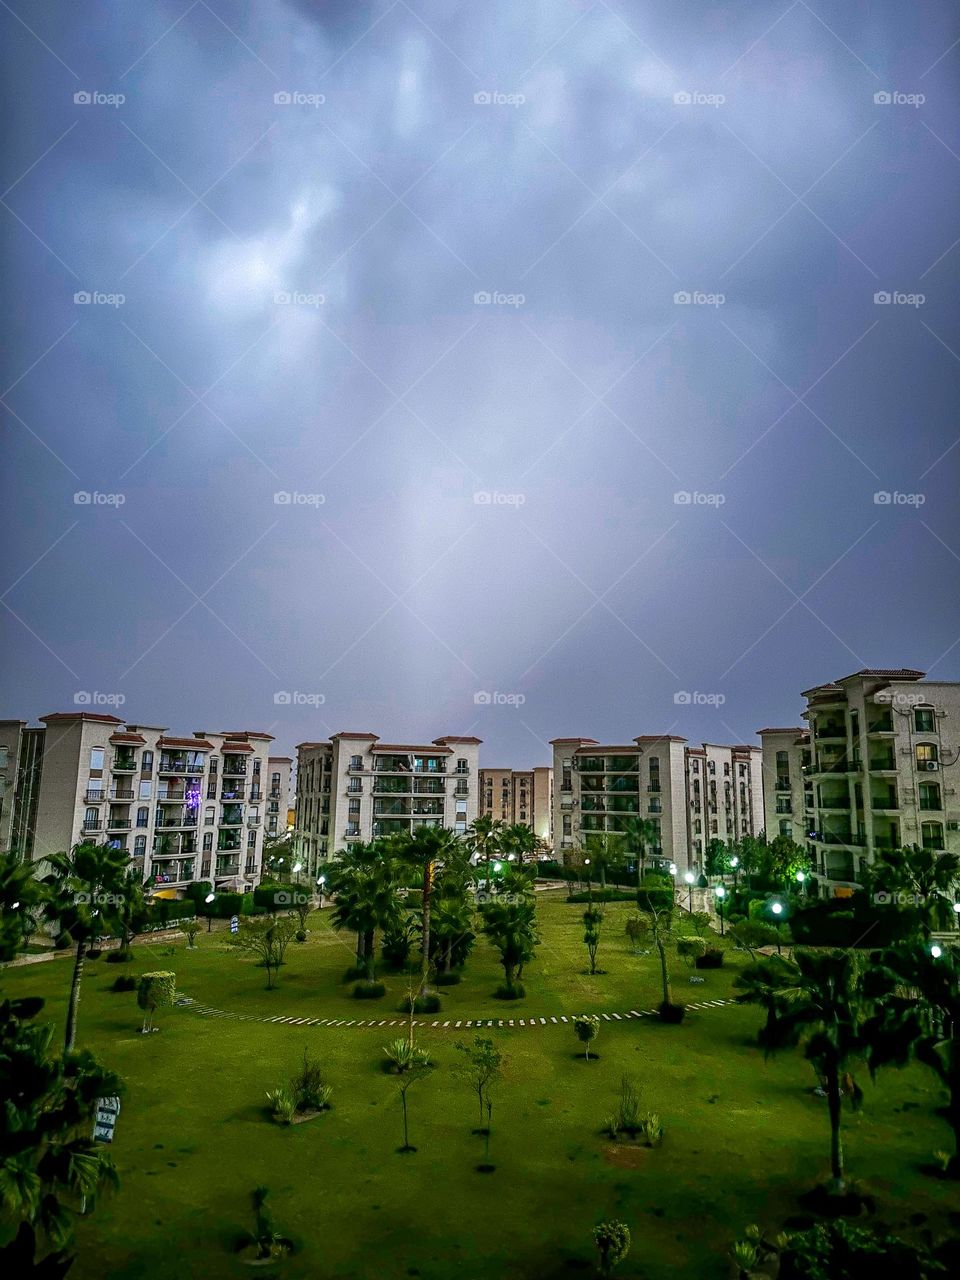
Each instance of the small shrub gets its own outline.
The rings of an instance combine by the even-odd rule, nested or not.
[[[629,1251],[631,1242],[630,1231],[625,1223],[614,1220],[601,1222],[594,1230],[594,1241],[599,1254],[599,1267],[601,1276],[609,1277],[618,1264],[624,1259]]]
[[[392,1074],[401,1074],[418,1066],[424,1066],[429,1064],[429,1055],[427,1051],[411,1044],[406,1038],[400,1037],[383,1048],[385,1056],[385,1069]]]
[[[432,992],[422,996],[418,996],[413,999],[411,1009],[411,1000],[409,996],[405,999],[400,1007],[400,1011],[404,1013],[427,1014],[439,1012],[442,1008],[440,997]]]
[[[91,960],[96,960],[100,958],[103,953],[99,947],[93,947],[88,950],[86,954],[86,959]]]
[[[663,1127],[659,1115],[655,1113],[649,1113],[644,1119],[640,1129],[640,1133],[645,1144],[652,1148],[660,1145],[663,1138]]]
[[[516,981],[512,983],[502,983],[496,988],[493,994],[496,999],[509,1001],[518,1000],[524,998],[526,994],[523,984]]]
[[[695,959],[695,967],[699,969],[718,969],[723,966],[724,952],[718,949],[710,949]]]
[[[197,920],[191,920],[181,925],[181,932],[187,937],[188,949],[194,949],[196,946],[196,939],[201,930],[201,926]]]
[[[706,940],[699,936],[680,937],[677,942],[677,955],[683,959],[694,962],[705,954],[707,949]]]
[[[386,988],[383,982],[377,981],[363,981],[355,985],[352,992],[353,999],[377,999],[383,997],[386,993]]]
[[[600,1018],[596,1015],[586,1015],[573,1019],[574,1030],[578,1039],[584,1046],[584,1058],[589,1061],[590,1057],[589,1045],[599,1033]]]
[[[106,959],[106,963],[129,963],[132,959],[132,952],[128,949],[119,949],[107,952]]]
[[[136,990],[138,985],[137,978],[132,975],[120,975],[114,981],[110,989],[115,992],[126,992]]]
[[[435,981],[437,986],[450,986],[457,985],[462,981],[462,976],[459,972],[453,971],[437,974]]]
[[[295,934],[295,940],[299,943],[305,943],[307,939],[307,931],[302,929],[298,929]]]
[[[303,1061],[297,1073],[291,1080],[289,1090],[294,1100],[295,1110],[323,1110],[329,1108],[329,1101],[333,1088],[326,1082],[322,1068],[318,1060],[310,1058],[304,1049]]]
[[[274,1121],[280,1124],[287,1125],[291,1124],[296,1111],[296,1100],[291,1089],[285,1085],[280,1085],[274,1090],[267,1093],[267,1100],[271,1110],[271,1115]]]
[[[682,1023],[685,1015],[685,1006],[664,1001],[658,1007],[658,1015],[660,1020],[665,1023],[676,1025]]]
[[[639,1132],[643,1121],[643,1115],[641,1111],[641,1095],[631,1076],[624,1074],[621,1079],[619,1097],[616,1111],[608,1119],[605,1126],[611,1137],[616,1138],[621,1131],[627,1133],[632,1139]]]

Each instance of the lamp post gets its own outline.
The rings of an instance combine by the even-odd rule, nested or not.
[[[204,898],[205,905],[210,906],[215,899],[215,893],[211,892]],[[208,933],[212,931],[212,914],[208,911],[207,915],[208,923]]]
[[[736,889],[738,885],[739,865],[739,859],[735,854],[730,860],[730,865],[734,874],[734,888]]]
[[[688,912],[692,913],[692,889],[696,878],[692,872],[688,870],[684,875],[684,880],[688,887]]]
[[[293,872],[296,876],[296,882],[299,887],[300,880],[300,873],[302,870],[302,862],[298,861],[292,867]]]
[[[322,910],[323,908],[324,886],[326,882],[326,875],[320,875],[317,879],[317,883],[319,891],[320,902],[319,903],[319,909]]]
[[[933,944],[930,949],[930,953],[933,958],[936,959],[940,958],[942,955],[942,951],[941,947],[937,944]]]
[[[717,900],[717,904],[720,923],[720,936],[724,937],[724,928],[723,901],[726,895],[726,888],[722,885],[718,885],[715,889],[715,895]]]
[[[771,905],[772,914],[779,919],[783,912],[783,904],[778,901],[774,901]],[[778,922],[777,925],[777,949],[778,955],[782,955],[781,948],[781,943]]]

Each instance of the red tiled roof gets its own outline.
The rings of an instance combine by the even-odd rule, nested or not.
[[[656,742],[660,741],[679,742],[685,742],[688,740],[684,737],[675,735],[642,735],[633,740],[638,743],[643,742]]]
[[[112,743],[145,744],[146,740],[143,736],[137,733],[118,732],[111,735],[108,742]]]
[[[687,747],[685,750],[687,755],[688,754],[706,755],[706,750],[702,747]]]
[[[585,746],[578,749],[574,754],[581,752],[589,755],[604,754],[610,752],[615,752],[636,753],[638,749],[636,743],[627,745],[613,744],[598,744],[589,747]]]
[[[331,745],[329,741],[321,741],[315,742],[307,741],[296,745],[297,751],[324,747],[328,747]]]
[[[158,740],[158,745],[162,747],[168,747],[194,749],[204,749],[214,750],[213,746],[210,742],[203,739],[161,736]]]
[[[231,739],[260,739],[269,741],[273,741],[273,735],[268,734],[258,731],[220,731],[223,737]]]
[[[223,754],[253,753],[253,747],[247,743],[233,740],[223,743],[221,750]]]
[[[372,733],[349,731],[341,731],[331,736],[331,740],[343,738],[350,739],[369,739],[374,741],[378,741],[378,735]]]
[[[788,733],[799,734],[807,731],[802,727],[768,727],[757,730],[758,737],[764,734],[784,734]]]
[[[579,737],[577,738],[559,738],[551,740],[548,745],[562,745],[570,743],[578,743],[597,744],[597,740],[590,738]]]
[[[101,723],[124,724],[123,720],[111,715],[81,711],[69,712],[53,713],[39,718],[44,724],[53,721],[76,720],[87,720]]]
[[[292,758],[285,756],[269,756],[267,761],[274,762],[272,761],[281,762],[287,762],[292,763]]]
[[[476,737],[470,736],[458,736],[448,735],[433,740],[434,745],[443,745],[448,743],[461,744],[481,744],[482,740]]]

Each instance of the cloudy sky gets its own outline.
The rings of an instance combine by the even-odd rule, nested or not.
[[[334,0],[0,1],[9,95],[0,215],[6,271],[2,537],[3,714],[33,719],[90,695],[90,706],[181,729],[270,729],[284,747],[349,727],[407,740],[475,732],[488,765],[546,762],[550,737],[580,734],[610,741],[663,730],[712,741],[749,740],[761,725],[797,723],[802,688],[868,665],[921,667],[939,678],[958,678],[958,244],[960,22],[949,2],[639,0]]]

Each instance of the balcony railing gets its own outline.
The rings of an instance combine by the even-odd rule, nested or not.
[[[131,828],[131,822],[129,818],[116,818],[112,816],[107,819],[106,826],[108,830],[126,830]]]
[[[90,804],[97,804],[102,802],[107,798],[105,790],[99,789],[87,790],[84,797],[85,803]]]
[[[222,776],[246,776],[247,772],[247,762],[244,758],[234,759],[225,756],[223,761]]]
[[[97,819],[84,819],[82,826],[83,831],[87,832],[101,829],[101,821],[98,817]]]
[[[775,784],[775,791],[784,791],[789,792],[791,789],[791,783],[789,778],[778,778]]]
[[[245,792],[243,786],[224,785],[221,791],[221,799],[228,800],[243,801]]]
[[[223,862],[218,861],[215,873],[217,877],[227,877],[240,875],[240,865],[239,860],[235,861]]]
[[[881,757],[874,757],[869,760],[869,767],[870,771],[878,772],[887,771],[896,771],[897,765],[894,757],[892,755]]]
[[[187,794],[185,789],[179,788],[175,788],[160,792],[157,797],[159,802],[183,802]]]
[[[136,771],[137,767],[136,761],[131,759],[121,759],[115,758],[111,767],[113,772],[132,772]]]
[[[205,766],[203,762],[189,763],[186,757],[161,757],[157,773],[164,774],[187,775],[198,775],[203,773]]]

